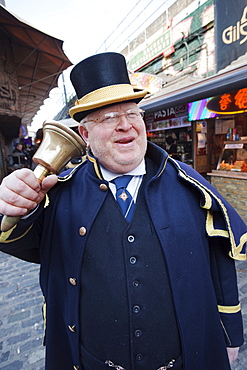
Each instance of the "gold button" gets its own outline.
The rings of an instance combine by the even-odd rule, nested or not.
[[[100,190],[105,191],[109,190],[108,189],[108,186],[105,184],[100,184]]]
[[[75,331],[76,333],[76,326],[74,325],[68,325],[69,330],[74,333]]]
[[[79,232],[80,235],[83,236],[86,234],[86,228],[84,227],[80,227]]]
[[[79,370],[79,366],[74,365],[73,368],[75,370]]]
[[[77,284],[76,278],[69,278],[69,282],[74,286],[78,285]]]

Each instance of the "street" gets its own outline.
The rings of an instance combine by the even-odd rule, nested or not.
[[[18,370],[22,369],[29,370],[37,370],[44,369],[44,357],[45,351],[42,345],[43,333],[42,304],[42,294],[39,285],[39,265],[25,262],[13,257],[0,252],[0,370]]]
[[[39,265],[25,262],[0,252],[0,370],[44,370],[44,357],[45,351],[42,345],[43,335],[42,302],[42,295],[39,286]],[[240,298],[242,306],[243,316],[245,331],[245,341],[247,341],[247,265],[245,261],[236,263],[239,286]],[[240,351],[239,357],[232,366],[232,370],[247,370],[247,343],[245,342]],[[209,369],[212,370],[225,370],[223,369]]]

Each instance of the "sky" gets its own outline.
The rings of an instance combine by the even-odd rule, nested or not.
[[[63,48],[65,53],[72,63],[75,64],[87,57],[96,53],[105,51],[104,42],[108,37],[107,45],[111,45],[109,51],[122,51],[117,49],[126,38],[127,33],[132,37],[131,41],[134,37],[129,23],[133,20],[135,25],[140,24],[147,24],[151,22],[151,15],[155,20],[165,9],[167,2],[174,2],[174,0],[68,0],[44,0],[40,1],[26,0],[5,0],[6,8],[34,27],[52,36],[64,41]],[[64,90],[62,79],[60,75],[58,87],[52,90],[49,98],[45,100],[44,104],[33,119],[32,126],[29,130],[34,132],[41,127],[43,122],[53,118],[63,106],[64,98],[63,94]],[[68,98],[73,95],[74,91],[69,79],[70,68],[64,72],[65,85]],[[119,37],[112,46],[111,43],[117,34]],[[128,21],[123,19],[127,16]],[[137,32],[141,32],[140,28]]]

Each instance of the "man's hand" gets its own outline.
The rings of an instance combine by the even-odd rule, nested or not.
[[[231,348],[233,347],[227,347],[227,351],[230,364],[235,360],[237,359],[239,350],[239,347]]]
[[[12,173],[3,179],[2,183],[0,186],[0,213],[4,215],[13,216],[22,216],[28,213],[29,211],[34,209],[43,199],[45,195],[48,191],[52,187],[57,183],[57,175],[51,175],[45,178],[42,182],[42,184],[39,182],[33,172],[29,169],[24,168],[24,169],[17,170]]]

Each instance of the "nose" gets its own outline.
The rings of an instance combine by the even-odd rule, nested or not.
[[[129,122],[126,117],[124,113],[123,113],[119,115],[119,122],[116,127],[116,130],[123,130],[125,131],[130,129],[133,125],[130,123]]]

